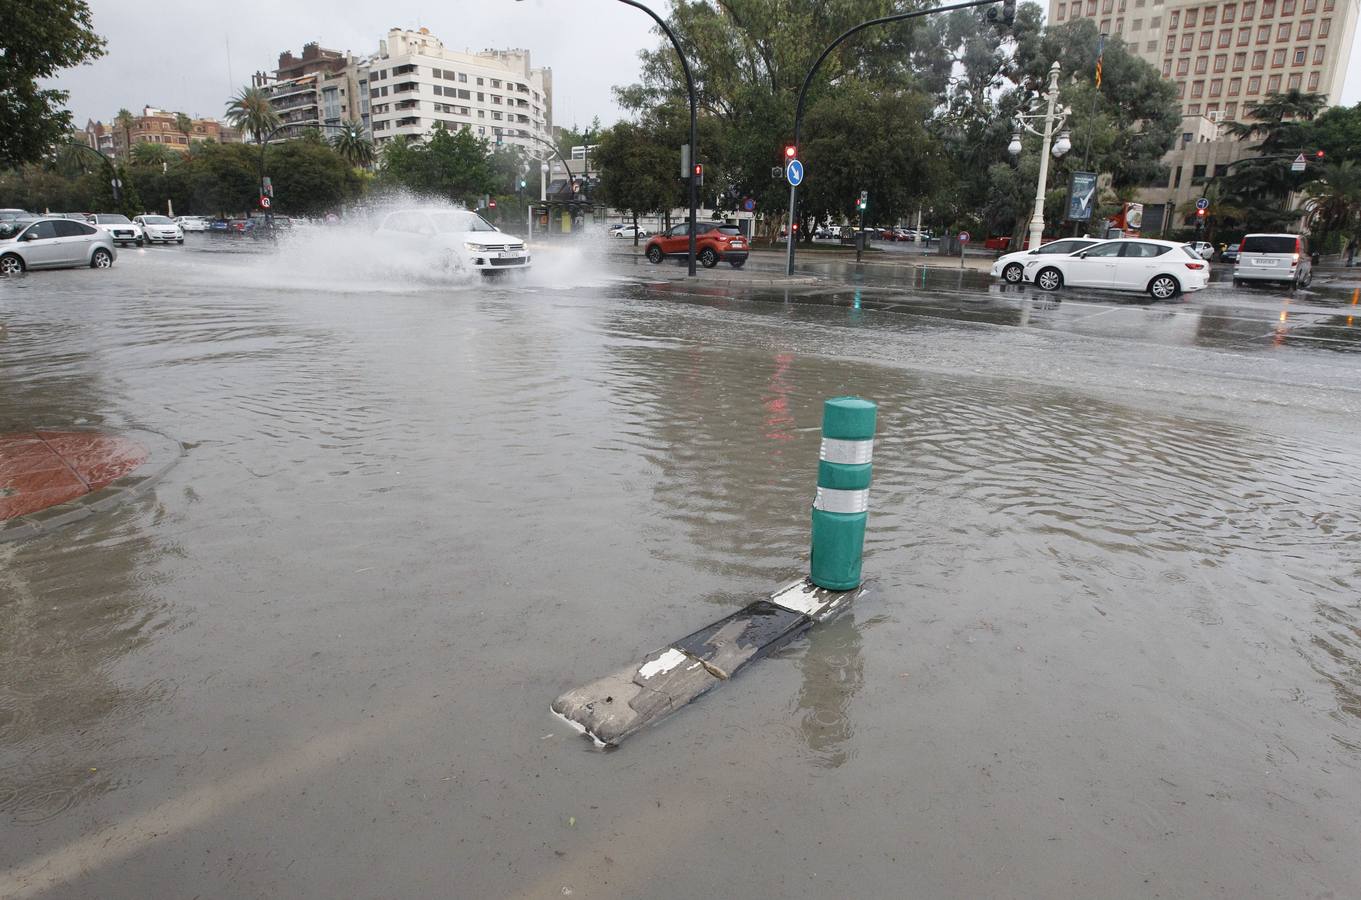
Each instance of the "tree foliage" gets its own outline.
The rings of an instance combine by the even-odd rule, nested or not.
[[[440,127],[426,142],[394,140],[384,144],[379,182],[384,187],[404,189],[416,194],[442,198],[467,205],[474,205],[481,195],[496,193],[497,182],[486,139],[473,136],[467,128],[451,132]]]
[[[93,29],[90,10],[85,0],[27,0],[4,3],[0,10],[0,124],[0,170],[45,158],[57,144],[64,140],[71,127],[71,113],[64,108],[69,92],[39,88],[37,80],[54,76],[60,70],[94,60],[104,54],[105,42]]]
[[[247,87],[240,90],[226,106],[226,120],[244,134],[250,134],[257,143],[263,143],[269,133],[280,126],[281,122],[278,114],[274,109],[267,94],[262,89],[255,87]]]

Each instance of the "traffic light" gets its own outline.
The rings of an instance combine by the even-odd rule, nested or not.
[[[786,146],[784,149],[784,154],[786,161],[797,158],[797,147],[791,144]]]
[[[1325,155],[1325,150],[1318,150],[1315,154],[1315,159],[1320,162],[1324,161]]]
[[[985,15],[989,22],[1006,24],[1010,25],[1014,23],[1015,13],[1015,4],[1014,0],[1004,0],[1000,11],[996,6],[989,7]]]
[[[703,171],[703,164],[695,163],[692,168],[692,175],[695,185],[702,186],[704,182]]]
[[[526,188],[527,184],[527,180],[522,178],[519,182],[519,188],[522,190]]]
[[[497,205],[496,201],[493,199],[489,201],[489,208],[491,209],[495,209]]]

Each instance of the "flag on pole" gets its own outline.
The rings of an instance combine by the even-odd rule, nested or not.
[[[1104,50],[1104,43],[1106,36],[1103,32],[1099,37],[1098,50],[1098,54],[1095,69],[1095,85],[1097,89],[1101,88]]]

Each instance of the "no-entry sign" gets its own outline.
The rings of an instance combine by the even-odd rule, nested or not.
[[[262,209],[269,209],[271,205],[271,199],[266,195],[261,195],[259,199],[259,204]]]

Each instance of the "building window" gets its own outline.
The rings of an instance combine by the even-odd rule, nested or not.
[[[1102,0],[1102,13],[1108,13],[1112,12],[1113,6],[1113,0]]]
[[[1203,96],[1204,92],[1204,81],[1196,81],[1192,83],[1191,98],[1199,98]]]
[[[1323,63],[1325,56],[1325,45],[1317,45],[1315,49],[1314,59],[1314,63],[1318,65]]]
[[[1194,41],[1194,34],[1187,33],[1182,36],[1181,47],[1182,52],[1188,52],[1193,49]]]
[[[1183,166],[1177,166],[1171,183],[1169,187],[1174,189],[1181,183],[1183,172]],[[1191,134],[1185,133],[1183,136],[1183,143],[1189,143],[1191,139]]]
[[[1161,27],[1161,16],[1154,16],[1150,21],[1150,28],[1157,29]]]
[[[476,97],[477,101],[481,102],[485,102],[485,94],[482,92],[477,92]]]
[[[1292,16],[1295,12],[1296,4],[1296,0],[1283,0],[1281,7],[1282,16]]]
[[[1247,93],[1250,94],[1256,94],[1260,93],[1261,83],[1261,76],[1254,76],[1249,79]]]
[[[1233,71],[1240,71],[1245,70],[1247,54],[1245,53],[1235,53],[1233,60]]]
[[[1238,46],[1244,46],[1248,45],[1250,41],[1251,31],[1250,27],[1244,27],[1239,29],[1237,43]]]
[[[1323,7],[1324,11],[1332,11],[1334,8],[1335,0],[1323,0]]]
[[[1203,164],[1199,165],[1194,165],[1192,169],[1192,184],[1195,185],[1203,184],[1205,182],[1207,166]]]
[[[1307,21],[1300,24],[1297,34],[1297,39],[1302,40],[1306,40],[1312,37],[1312,29],[1313,25],[1312,21]]]
[[[1284,66],[1286,52],[1284,48],[1279,48],[1272,52],[1272,67],[1276,68]]]
[[[1143,30],[1143,19],[1133,19],[1132,30],[1134,32],[1139,32]]]
[[[1187,108],[1187,116],[1196,116],[1200,114],[1200,104],[1196,103],[1192,103]]]
[[[1277,33],[1277,41],[1287,41],[1290,39],[1291,31],[1291,25],[1288,23],[1283,23],[1278,26]]]
[[[1111,25],[1109,18],[1101,20],[1099,28],[1101,32],[1110,33],[1110,23]]]
[[[1197,58],[1195,65],[1195,74],[1200,75],[1206,73],[1208,68],[1208,57],[1200,56],[1202,57]]]
[[[1238,106],[1237,101],[1226,103],[1225,112],[1225,117],[1231,120],[1236,119]]]
[[[1258,27],[1257,37],[1256,42],[1259,44],[1265,44],[1269,42],[1270,38],[1271,29],[1269,25],[1263,25]]]
[[[1320,73],[1317,71],[1310,73],[1308,80],[1308,90],[1312,92],[1317,90],[1319,83]]]
[[[1177,75],[1182,76],[1188,74],[1190,62],[1189,58],[1179,58],[1177,65]]]
[[[1214,79],[1210,81],[1209,95],[1212,97],[1216,97],[1222,95],[1223,83],[1223,79]]]
[[[1197,16],[1198,10],[1194,9],[1190,9],[1185,12],[1185,27],[1190,28],[1196,26],[1197,22]]]
[[[1241,19],[1245,20],[1249,20],[1253,18],[1255,14],[1255,2],[1248,2],[1243,4]]]
[[[1214,63],[1214,71],[1217,73],[1225,72],[1227,68],[1227,55],[1216,55]]]
[[[1206,116],[1214,119],[1219,110],[1219,103],[1216,102],[1207,104],[1205,110]]]
[[[1232,41],[1232,29],[1224,29],[1219,32],[1218,46],[1221,48],[1226,48],[1230,46]]]
[[[1271,18],[1275,12],[1275,0],[1265,0],[1262,5],[1262,18]]]
[[[1254,51],[1252,59],[1252,70],[1262,70],[1265,66],[1266,55],[1265,51]]]
[[[1304,65],[1306,58],[1306,48],[1297,48],[1295,51],[1293,61],[1293,65]]]
[[[1171,73],[1171,60],[1166,60],[1163,65],[1162,74],[1164,78],[1170,77]]]
[[[1267,83],[1267,93],[1279,93],[1281,82],[1281,75],[1277,74],[1269,77]]]
[[[1169,12],[1169,29],[1175,29],[1178,27],[1179,17],[1180,13],[1178,11]]]
[[[1057,20],[1061,22],[1065,19],[1066,13],[1066,8],[1060,5],[1057,11]]]
[[[1215,7],[1208,7],[1203,12],[1201,25],[1205,26],[1214,25],[1216,18],[1216,11]]]
[[[1237,77],[1230,79],[1228,92],[1230,96],[1236,96],[1241,93],[1242,81],[1242,77]]]
[[[1223,7],[1223,12],[1221,18],[1221,22],[1225,24],[1229,24],[1235,21],[1236,6],[1233,4],[1228,4]]]
[[[1300,89],[1302,82],[1302,75],[1299,73],[1292,73],[1287,80],[1287,90],[1295,91]]]
[[[1331,19],[1327,18],[1320,20],[1319,31],[1319,37],[1324,38],[1328,36],[1330,31]]]
[[[1176,95],[1177,99],[1181,99],[1185,96],[1186,83],[1184,82],[1178,82]]]
[[[1208,31],[1201,33],[1200,40],[1200,50],[1207,50],[1211,48],[1213,41],[1213,32]]]
[[[1174,36],[1169,36],[1166,41],[1165,53],[1172,53],[1176,48],[1176,40]]]
[[[1305,14],[1311,14],[1315,12],[1317,8],[1317,0],[1304,0],[1302,9]]]
[[[1093,16],[1096,12],[1096,0],[1087,0],[1086,11],[1086,16]]]

